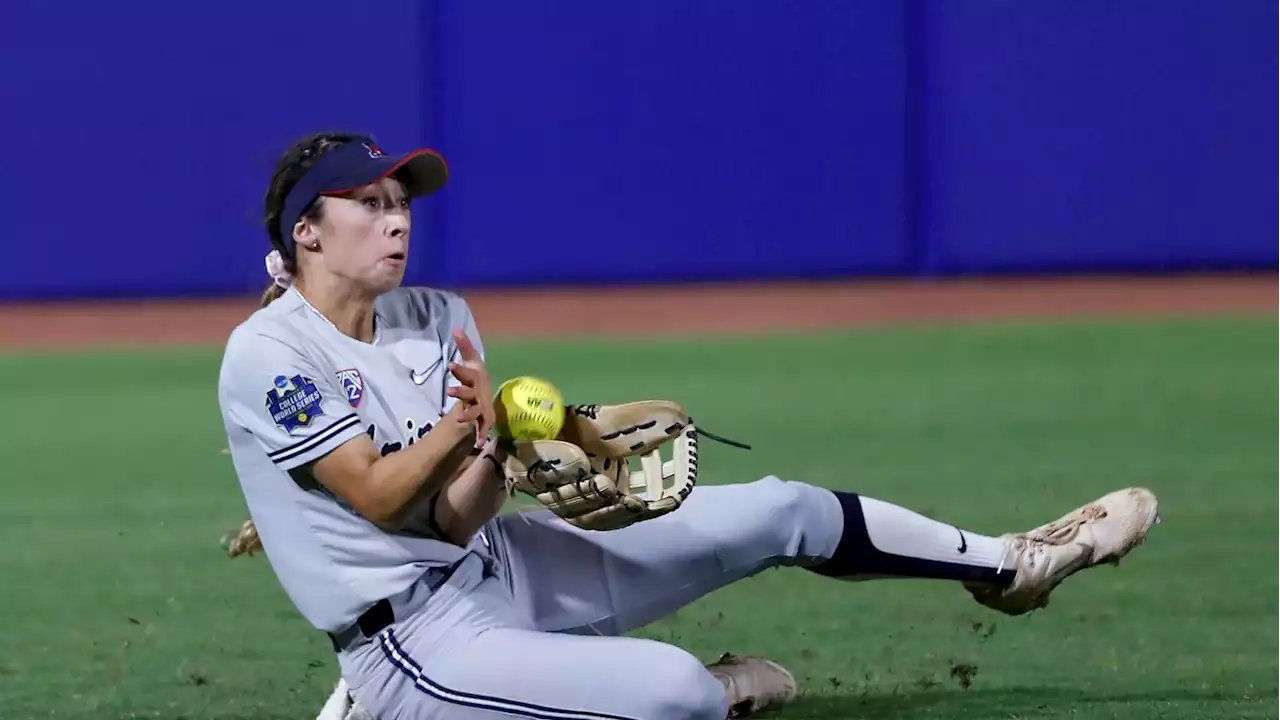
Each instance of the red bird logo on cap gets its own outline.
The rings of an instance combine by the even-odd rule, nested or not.
[[[370,142],[361,143],[367,148],[370,158],[378,158],[383,156],[383,151],[375,144]]]

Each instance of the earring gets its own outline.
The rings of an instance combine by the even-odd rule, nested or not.
[[[319,245],[318,241],[314,242],[310,245],[310,249],[314,251],[318,251],[320,246]]]

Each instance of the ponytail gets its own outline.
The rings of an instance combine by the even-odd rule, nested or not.
[[[274,282],[263,292],[261,299],[261,307],[265,307],[283,295],[286,290]]]

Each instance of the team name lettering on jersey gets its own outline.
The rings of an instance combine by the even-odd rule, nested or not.
[[[404,421],[406,433],[404,442],[397,441],[387,442],[381,445],[380,454],[385,456],[403,449],[428,434],[433,427],[433,423],[417,423],[410,417]],[[370,424],[366,431],[370,439],[377,442],[378,427],[374,424]]]

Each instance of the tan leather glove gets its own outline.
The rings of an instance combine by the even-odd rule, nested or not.
[[[571,524],[587,530],[613,530],[676,511],[693,490],[697,481],[699,431],[681,405],[672,401],[654,400],[614,405],[582,405],[566,407],[566,421],[559,440],[514,442],[505,465],[509,486],[531,496]],[[671,443],[670,460],[662,460],[661,449]],[[640,469],[630,468],[631,457],[640,458]],[[742,447],[747,446],[710,435],[718,440]]]

